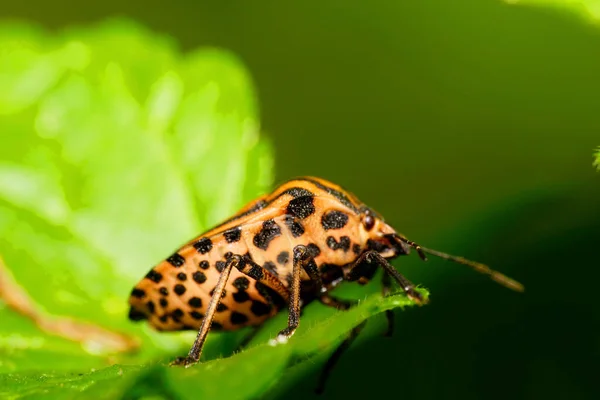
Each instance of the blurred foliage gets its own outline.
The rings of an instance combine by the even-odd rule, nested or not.
[[[253,398],[273,385],[289,364],[315,356],[337,344],[342,336],[367,317],[412,303],[403,296],[386,297],[372,296],[348,313],[335,313],[326,320],[304,320],[302,328],[289,345],[272,347],[265,344],[223,360],[211,361],[190,369],[168,368],[150,361],[167,361],[187,351],[194,334],[159,334],[142,325],[127,321],[127,297],[133,285],[155,263],[179,245],[225,217],[248,200],[268,190],[272,184],[273,158],[269,142],[260,137],[253,89],[245,70],[232,55],[217,49],[200,49],[183,55],[171,40],[124,20],[113,20],[88,29],[72,28],[54,36],[32,25],[6,22],[0,26],[0,129],[2,136],[0,151],[0,253],[17,281],[48,314],[70,316],[142,338],[142,350],[136,355],[112,354],[92,343],[78,344],[40,332],[32,322],[3,305],[0,310],[0,398],[83,398],[114,398],[150,395],[183,398]],[[210,335],[205,355],[214,358],[223,354],[239,334]],[[285,315],[272,324],[275,333],[285,325]]]
[[[594,162],[594,166],[599,170],[600,170],[600,149],[599,147],[594,156],[595,158]]]

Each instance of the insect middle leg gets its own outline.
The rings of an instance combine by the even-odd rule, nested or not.
[[[290,293],[288,307],[289,307],[288,322],[288,326],[277,334],[276,339],[271,343],[285,343],[292,336],[299,325],[300,313],[300,280],[302,269],[306,272],[312,280],[316,282],[318,294],[322,301],[339,307],[343,309],[347,309],[351,305],[347,305],[342,301],[328,295],[321,278],[313,257],[307,247],[303,245],[296,245],[293,251],[293,261],[292,278],[288,289]]]

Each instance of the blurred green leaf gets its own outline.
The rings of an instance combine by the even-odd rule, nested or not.
[[[600,22],[600,0],[503,0],[507,3],[512,4],[520,4],[529,5],[527,4],[549,6],[558,9],[563,9],[581,15],[595,23]]]
[[[594,155],[594,160],[593,164],[599,171],[600,169],[600,147],[599,147]]]
[[[231,55],[218,49],[202,49],[183,55],[169,38],[155,34],[129,21],[114,20],[89,29],[71,29],[55,36],[23,23],[0,23],[0,126],[2,142],[0,149],[0,253],[17,281],[26,288],[32,297],[50,314],[72,316],[113,329],[143,335],[147,357],[178,349],[183,340],[176,335],[161,336],[126,319],[128,293],[134,283],[164,255],[242,206],[246,201],[268,190],[272,182],[272,155],[270,144],[259,135],[258,112],[250,79],[242,65]],[[0,372],[52,364],[49,353],[82,354],[81,347],[65,340],[45,335],[25,319],[3,306],[0,310],[1,319],[13,323],[0,325]],[[90,363],[75,361],[73,365],[102,365],[103,359],[90,358]]]

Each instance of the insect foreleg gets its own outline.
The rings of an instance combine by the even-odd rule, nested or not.
[[[382,256],[378,252],[373,250],[365,251],[355,262],[355,265],[359,265],[364,262],[381,266],[388,275],[398,283],[409,298],[418,303],[421,304],[428,302],[415,290],[415,285],[401,274]],[[353,276],[352,271],[348,280],[354,280],[358,277]]]

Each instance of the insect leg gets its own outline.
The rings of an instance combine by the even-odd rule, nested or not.
[[[350,347],[353,342],[358,336],[367,323],[367,320],[365,320],[352,329],[348,335],[340,345],[336,349],[328,359],[326,363],[321,372],[317,386],[315,390],[316,394],[320,394],[324,392],[325,384],[332,370],[339,360],[342,354]]]
[[[376,264],[382,267],[386,273],[398,283],[409,298],[418,303],[421,304],[428,302],[422,296],[422,295],[415,290],[415,285],[401,274],[382,256],[378,252],[373,250],[365,251],[355,262],[355,266],[363,262],[371,264]],[[349,280],[355,279],[351,274]]]
[[[237,255],[233,255],[227,262],[223,270],[220,275],[216,286],[196,338],[189,352],[187,357],[179,357],[170,365],[181,365],[187,367],[191,366],[199,361],[204,343],[208,333],[218,305],[220,301],[232,268],[237,267],[244,262],[241,256]]]
[[[390,275],[388,273],[384,273],[382,277],[382,295],[385,297],[390,295],[391,291],[391,284],[392,284]],[[385,313],[387,320],[388,326],[387,330],[384,335],[389,337],[393,335],[394,327],[394,314],[393,310],[386,310]]]
[[[345,311],[357,304],[357,301],[352,300],[340,299],[328,294],[324,294],[319,299],[322,304],[327,306],[336,308],[336,309]]]
[[[277,334],[277,338],[271,343],[285,343],[293,335],[299,324],[300,312],[300,281],[301,271],[306,268],[311,261],[314,261],[306,246],[302,245],[298,245],[294,247],[293,254],[293,263],[292,278],[288,289],[290,293],[288,305],[289,310],[288,319],[288,326]]]
[[[327,288],[323,284],[321,274],[314,260],[311,258],[307,263],[303,265],[304,270],[316,284],[320,302],[324,305],[335,308],[339,310],[347,310],[358,303],[356,301],[340,299],[329,294]]]
[[[237,267],[240,272],[272,289],[281,296],[284,301],[288,300],[290,295],[288,290],[278,278],[272,273],[258,264],[246,257],[244,257],[244,262],[238,265]],[[270,300],[269,296],[265,293],[260,293],[268,300]]]

